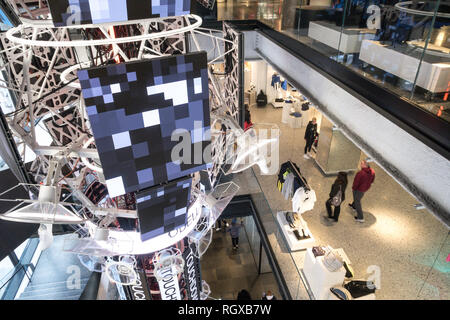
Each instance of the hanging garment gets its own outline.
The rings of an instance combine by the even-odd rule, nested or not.
[[[271,86],[274,87],[275,87],[276,84],[280,83],[281,80],[279,75],[273,74],[272,77]]]
[[[293,196],[293,192],[294,176],[292,173],[288,173],[283,184],[282,191],[282,193],[284,197],[286,200]]]
[[[278,179],[277,186],[278,189],[281,193],[282,190],[283,182],[282,182],[279,180]]]
[[[314,204],[316,200],[316,196],[314,190],[309,190],[309,191],[302,187],[298,188],[294,195],[292,199],[293,209],[294,212],[301,213],[311,210],[314,208]]]
[[[281,84],[282,90],[283,88],[286,92],[287,90],[287,82],[285,79]]]

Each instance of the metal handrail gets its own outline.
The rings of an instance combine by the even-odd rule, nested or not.
[[[15,266],[16,271],[13,274],[0,288],[0,290],[4,288],[17,274],[21,269],[23,269],[27,277],[31,282],[31,279],[27,272],[28,267],[32,266],[32,264],[30,263],[28,264],[19,264]]]

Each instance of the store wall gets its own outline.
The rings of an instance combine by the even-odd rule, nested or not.
[[[430,211],[435,213],[439,219],[450,225],[450,197],[448,196],[450,188],[450,162],[420,141],[386,118],[367,105],[363,98],[349,92],[330,79],[288,52],[264,36],[258,33],[253,45],[259,54],[270,63],[277,66],[278,71],[289,78],[293,84],[299,86],[299,90],[308,95],[323,113],[337,125],[347,137],[368,154],[406,189],[420,200]]]

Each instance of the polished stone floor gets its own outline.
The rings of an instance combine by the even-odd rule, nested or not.
[[[314,209],[302,215],[316,239],[316,245],[330,245],[335,248],[343,248],[349,259],[355,272],[355,279],[367,279],[375,274],[368,267],[380,270],[380,289],[376,292],[377,299],[450,299],[450,263],[445,261],[450,252],[450,238],[448,228],[426,210],[418,210],[413,207],[418,202],[380,167],[371,162],[376,174],[376,179],[372,187],[364,196],[362,204],[366,222],[362,225],[354,221],[353,214],[347,204],[352,200],[351,187],[346,191],[347,200],[343,203],[339,223],[329,223],[325,217],[325,202],[335,177],[324,177],[313,160],[303,158],[304,128],[293,129],[281,122],[281,109],[275,109],[270,106],[261,109],[251,105],[250,109],[253,123],[272,122],[278,124],[281,130],[280,143],[280,164],[289,159],[297,163],[310,185],[316,192],[317,200]],[[289,253],[274,221],[274,214],[281,210],[290,210],[291,202],[283,197],[276,187],[277,175],[260,175],[259,169],[254,166],[254,170],[235,175],[235,180],[241,187],[240,193],[250,193],[258,197],[260,205],[269,207],[262,217],[272,245],[294,298],[303,299],[307,298],[306,287],[299,284],[305,251]],[[354,174],[349,174],[349,187],[353,181]],[[361,158],[367,157],[362,153]]]
[[[215,299],[230,300],[236,300],[238,292],[243,289],[249,291],[253,300],[260,300],[264,291],[271,290],[278,299],[280,299],[275,279],[272,273],[263,273],[258,276],[258,269],[257,262],[252,254],[246,231],[241,229],[238,249],[233,251],[230,234],[223,229],[214,233],[213,240],[207,251],[201,259],[201,265],[202,279],[206,281],[209,285],[211,290],[211,298]],[[248,217],[242,219],[253,219]]]

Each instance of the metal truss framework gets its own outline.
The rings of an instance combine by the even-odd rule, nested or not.
[[[23,24],[0,36],[3,47],[2,54],[7,62],[2,68],[8,75],[5,86],[15,93],[16,99],[15,111],[6,115],[9,125],[16,137],[18,143],[28,147],[36,154],[36,158],[32,164],[30,172],[38,183],[48,180],[52,161],[58,161],[58,172],[52,172],[54,185],[70,190],[68,197],[72,197],[84,207],[83,214],[101,226],[114,222],[117,217],[136,219],[135,207],[118,204],[127,201],[122,197],[96,203],[85,194],[88,187],[87,178],[103,183],[104,179],[98,164],[98,155],[95,149],[90,147],[93,141],[77,79],[74,73],[77,69],[101,65],[112,61],[117,63],[188,52],[185,30],[189,30],[198,50],[210,49],[199,47],[195,34],[210,36],[213,44],[220,54],[210,64],[224,56],[229,55],[238,50],[236,42],[215,36],[211,30],[198,28],[200,18],[190,15],[187,16],[145,20],[136,24],[87,26],[71,28],[54,28],[48,20],[35,20],[22,18]],[[233,96],[232,103],[222,95],[223,90],[219,85],[214,75],[210,72],[210,93],[212,120],[212,154],[213,166],[209,171],[211,185],[216,184],[227,151],[226,135],[221,115],[230,114],[238,122],[239,116],[237,98]],[[44,129],[52,139],[51,145],[41,145],[40,137],[36,134],[38,126]],[[193,200],[202,193],[197,182],[193,188]],[[235,72],[226,76],[231,83],[238,83]],[[220,52],[220,42],[225,42],[226,51]],[[31,17],[42,17],[42,13]]]

